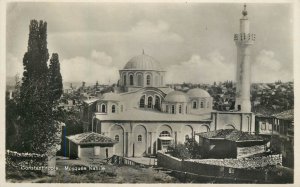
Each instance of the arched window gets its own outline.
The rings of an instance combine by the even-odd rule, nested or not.
[[[178,109],[179,113],[182,113],[182,105],[179,105],[179,111]]]
[[[200,104],[201,108],[204,108],[204,104],[202,100]]]
[[[155,96],[155,109],[161,110],[160,109],[160,98],[157,96]]]
[[[124,85],[126,85],[126,75],[124,75],[123,78]]]
[[[193,101],[193,109],[196,109],[197,107],[197,102],[195,101]]]
[[[115,105],[112,105],[112,113],[115,113],[116,111],[116,109]]]
[[[174,114],[175,114],[175,105],[172,105],[171,108],[171,113]]]
[[[144,108],[145,106],[145,96],[142,96],[140,99],[140,108]]]
[[[147,75],[146,80],[146,84],[149,85],[151,84],[151,76],[149,75]]]
[[[167,131],[162,131],[159,136],[160,137],[170,137],[170,133]]]
[[[142,135],[138,135],[138,142],[142,142]]]
[[[133,75],[130,75],[129,77],[130,81],[130,85],[134,85],[134,79]]]
[[[140,73],[137,77],[138,81],[138,86],[142,86],[142,75]]]
[[[169,105],[166,105],[166,112],[169,113]]]
[[[115,135],[115,139],[118,143],[119,141],[119,135]]]
[[[104,113],[106,112],[106,106],[107,105],[103,104],[101,106],[101,112]]]
[[[148,97],[148,108],[152,108],[153,102],[153,101],[152,97]]]

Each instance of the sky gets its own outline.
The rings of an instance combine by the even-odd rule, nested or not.
[[[7,3],[6,22],[6,76],[11,77],[18,73],[22,76],[23,69],[22,60],[27,48],[30,19],[45,20],[48,24],[48,49],[50,54],[58,52],[61,66],[61,72],[64,82],[82,82],[94,83],[99,80],[99,84],[116,83],[119,78],[119,72],[132,57],[142,54],[142,51],[156,59],[166,72],[166,83],[181,83],[185,82],[200,83],[212,83],[216,81],[235,80],[236,54],[236,47],[232,36],[239,31],[239,20],[242,16],[243,4],[237,3],[152,3],[65,3],[51,2],[45,3],[22,2]],[[252,70],[252,82],[273,82],[277,80],[288,81],[293,81],[293,5],[286,3],[276,3],[261,4],[248,4],[247,9],[251,33],[256,33],[256,40],[252,48],[251,58]]]

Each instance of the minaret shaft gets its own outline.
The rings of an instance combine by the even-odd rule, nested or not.
[[[236,82],[236,94],[235,109],[239,110],[243,112],[251,112],[250,92],[251,80],[251,62],[250,58],[251,52],[251,47],[254,42],[255,38],[255,34],[251,34],[250,31],[250,23],[247,17],[247,16],[246,6],[243,12],[243,16],[240,20],[240,33],[234,35],[234,39],[236,43],[237,49],[237,59]]]

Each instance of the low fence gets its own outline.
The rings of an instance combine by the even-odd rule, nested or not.
[[[230,180],[237,180],[246,182],[257,181],[263,182],[268,180],[268,173],[266,169],[267,166],[274,166],[282,164],[282,155],[271,155],[262,157],[237,159],[197,159],[181,160],[172,156],[158,152],[157,156],[157,160],[158,166],[172,170],[191,173],[207,177],[216,178],[222,178]]]
[[[6,153],[6,167],[7,169],[20,170],[35,170],[35,171],[39,170],[39,171],[47,169],[47,155],[42,154],[30,153],[20,153],[13,151],[7,150]]]
[[[123,157],[122,156],[114,155],[112,157],[107,160],[107,162],[109,162],[116,165],[128,165],[132,166],[147,167],[146,165],[139,163]]]

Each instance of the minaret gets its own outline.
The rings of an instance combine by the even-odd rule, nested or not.
[[[242,12],[243,17],[240,20],[240,33],[236,34],[234,34],[234,40],[236,44],[237,50],[237,60],[236,83],[236,94],[235,109],[244,112],[251,112],[250,94],[251,78],[251,64],[250,57],[251,47],[255,40],[255,34],[251,34],[250,31],[250,24],[247,15],[246,5],[244,5],[244,9]]]

